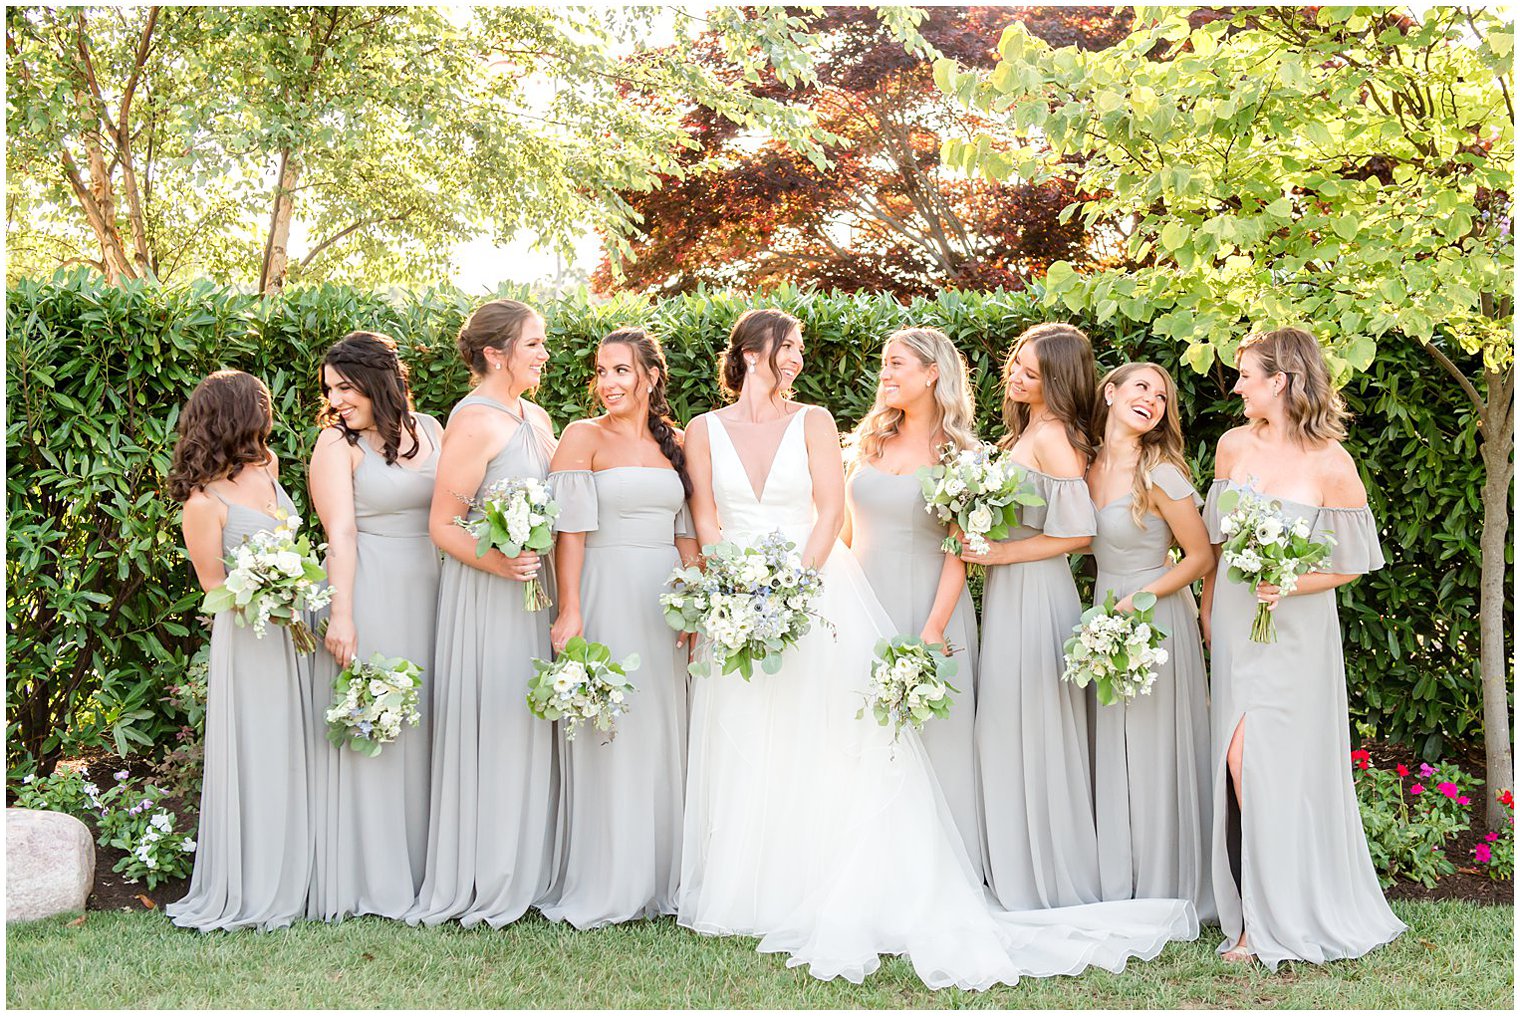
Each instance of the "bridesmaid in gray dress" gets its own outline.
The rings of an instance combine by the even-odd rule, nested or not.
[[[1324,961],[1358,957],[1406,930],[1385,902],[1368,850],[1349,769],[1350,742],[1342,644],[1334,589],[1385,563],[1356,464],[1341,446],[1346,415],[1312,334],[1288,328],[1250,335],[1239,345],[1237,385],[1247,423],[1221,437],[1204,517],[1214,544],[1223,543],[1219,497],[1226,489],[1253,490],[1280,503],[1282,514],[1336,540],[1325,571],[1303,575],[1291,595],[1265,583],[1252,588],[1213,572],[1204,582],[1205,635],[1212,633],[1213,883],[1224,940],[1218,948],[1228,962],[1250,962],[1253,955],[1273,971],[1284,960]],[[1258,599],[1271,604],[1277,630],[1276,643],[1254,643],[1249,634]]]
[[[668,418],[665,359],[657,341],[641,329],[625,327],[604,337],[597,352],[595,389],[605,414],[567,426],[553,458],[550,480],[561,506],[555,555],[559,611],[550,639],[556,653],[575,635],[606,644],[617,660],[636,652],[641,664],[631,676],[635,689],[610,741],[590,727],[561,747],[561,799],[554,888],[543,916],[584,929],[675,912],[683,818],[687,692],[685,640],[666,625],[658,598],[673,568],[698,557],[685,505],[689,487],[680,435]]]
[[[262,639],[249,627],[238,627],[230,611],[222,611],[213,620],[205,734],[205,767],[194,869],[188,895],[164,909],[175,924],[203,931],[253,928],[268,930],[287,926],[304,913],[310,869],[308,798],[307,708],[300,665],[287,628],[271,624]],[[278,482],[276,460],[266,445],[272,428],[272,401],[264,383],[244,372],[224,369],[198,384],[178,421],[178,437],[169,479],[170,496],[184,504],[182,526],[190,559],[203,590],[218,587],[226,580],[225,560],[248,536],[275,528],[278,515],[293,514],[295,507]]]
[[[935,329],[915,328],[898,331],[886,340],[876,401],[851,438],[855,451],[846,479],[847,514],[840,539],[850,547],[897,631],[952,647],[959,667],[952,683],[959,689],[948,717],[926,723],[921,737],[978,879],[982,877],[981,839],[972,735],[976,706],[977,629],[963,561],[941,549],[947,528],[926,512],[916,469],[935,464],[947,443],[958,450],[979,446],[965,363],[949,338]]]
[[[1120,610],[1132,610],[1134,594],[1143,590],[1157,595],[1154,620],[1171,634],[1163,644],[1168,653],[1151,693],[1124,704],[1105,706],[1089,702],[1095,712],[1094,765],[1096,827],[1102,899],[1181,898],[1191,901],[1201,922],[1216,920],[1209,864],[1210,776],[1207,679],[1191,583],[1211,570],[1214,558],[1198,508],[1203,503],[1188,480],[1174,379],[1155,363],[1129,363],[1113,371],[1098,385],[1101,397],[1094,428],[1103,441],[1086,477],[1096,510],[1097,532],[1091,548],[1098,568],[1094,602],[1102,603],[1111,591]],[[1184,554],[1175,565],[1167,559],[1172,546],[1179,545]]]
[[[993,543],[985,555],[962,553],[964,562],[987,566],[983,605],[981,662],[974,738],[984,827],[983,854],[988,884],[1004,908],[1017,911],[1093,903],[1101,899],[1092,795],[1088,699],[1083,690],[1062,681],[1064,642],[1082,614],[1067,555],[1086,549],[1097,527],[1084,476],[1093,451],[1088,429],[1094,399],[1095,371],[1089,338],[1070,325],[1047,323],[1031,327],[1016,340],[1004,367],[1004,414],[1008,431],[1001,444],[1028,473],[1028,483],[1045,504],[1023,509],[1019,525],[1006,541]]]
[[[521,585],[539,573],[542,561],[530,550],[510,559],[494,548],[477,559],[475,538],[453,522],[472,498],[479,498],[491,484],[513,476],[546,479],[554,442],[548,414],[522,396],[537,385],[547,355],[543,321],[535,311],[514,300],[493,300],[479,307],[460,330],[457,346],[479,382],[473,393],[455,405],[444,435],[430,517],[430,535],[445,554],[439,593],[437,646],[433,682],[433,743],[426,876],[407,922],[433,925],[456,919],[468,927],[483,922],[499,929],[544,900],[550,886],[558,785],[554,727],[530,715],[524,702],[533,658],[549,657],[549,613],[524,610]]]
[[[312,658],[312,808],[316,849],[308,916],[329,921],[359,913],[401,919],[414,903],[426,860],[430,748],[428,694],[433,678],[440,558],[427,530],[442,429],[434,418],[413,412],[405,368],[390,337],[355,331],[329,349],[322,366],[322,386],[328,405],[310,467],[310,492],[328,539],[327,571],[333,590],[323,651]],[[374,758],[334,745],[327,739],[325,715],[334,698],[333,679],[356,656],[367,661],[375,653],[412,660],[423,670],[419,726],[406,728]]]

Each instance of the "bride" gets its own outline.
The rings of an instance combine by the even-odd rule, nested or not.
[[[820,568],[824,585],[817,610],[837,631],[818,626],[786,652],[780,672],[746,681],[733,674],[695,679],[678,922],[704,934],[758,936],[760,952],[787,952],[789,966],[806,965],[815,977],[859,982],[879,966],[881,953],[905,955],[927,986],[981,989],[1027,976],[1074,974],[1092,965],[1119,972],[1129,957],[1153,958],[1170,939],[1195,939],[1198,925],[1189,904],[1179,900],[1136,900],[1016,914],[999,911],[978,883],[959,835],[916,732],[905,729],[894,746],[889,730],[858,716],[876,640],[896,634],[856,562],[836,543],[845,510],[842,458],[835,424],[826,411],[784,398],[804,365],[800,322],[778,310],[750,310],[734,324],[722,368],[723,386],[737,401],[692,421],[685,434],[694,521],[700,543],[749,542],[778,529],[799,546],[804,562]]]

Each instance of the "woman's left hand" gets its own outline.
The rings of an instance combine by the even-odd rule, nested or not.
[[[976,554],[969,547],[964,546],[959,558],[968,565],[979,565],[984,567],[1014,563],[1018,562],[1018,549],[1017,541],[990,543],[986,554]]]
[[[1283,595],[1279,587],[1273,584],[1262,582],[1256,588],[1256,594],[1258,601],[1266,603],[1269,610],[1275,610]]]

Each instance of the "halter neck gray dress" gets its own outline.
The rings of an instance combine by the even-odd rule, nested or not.
[[[484,922],[496,929],[508,925],[545,898],[550,886],[558,786],[555,728],[530,714],[524,701],[534,658],[548,659],[551,610],[531,612],[524,610],[522,585],[446,557],[442,563],[433,690],[433,742],[426,870],[418,900],[407,916],[408,923],[434,925],[458,919],[466,928]],[[475,497],[499,480],[519,475],[545,479],[554,441],[493,398],[472,394],[459,401],[452,413],[477,404],[511,416],[518,424],[501,450],[490,460]],[[548,568],[539,571],[547,589],[553,587]]]
[[[1104,900],[1139,898],[1183,898],[1192,902],[1200,921],[1216,921],[1209,861],[1211,784],[1209,750],[1208,692],[1196,603],[1188,586],[1156,601],[1154,620],[1171,633],[1163,644],[1170,658],[1159,668],[1152,693],[1122,705],[1089,704],[1095,712],[1094,767],[1096,826],[1101,887]],[[1133,520],[1133,494],[1125,494],[1096,512],[1097,530],[1091,549],[1098,567],[1094,601],[1100,604],[1111,590],[1117,599],[1132,594],[1160,577],[1171,566],[1167,555],[1176,541],[1165,520],[1148,511],[1143,529]],[[1182,472],[1170,463],[1154,468],[1149,479],[1168,499],[1204,503]]]
[[[303,685],[303,670],[286,627],[270,624],[261,640],[250,627],[238,627],[231,610],[216,614],[212,628],[204,750],[204,771],[194,868],[188,895],[164,909],[175,925],[204,931],[252,928],[268,930],[285,927],[304,915],[311,864],[308,797],[308,704]],[[228,507],[221,545],[225,558],[254,533],[275,529],[277,519],[213,494]],[[276,505],[294,515],[296,506],[276,483]]]
[[[1265,645],[1249,639],[1256,603],[1254,586],[1233,582],[1222,571],[1215,583],[1211,615],[1212,645],[1213,886],[1225,939],[1218,951],[1234,947],[1244,922],[1251,951],[1271,970],[1284,960],[1324,961],[1358,957],[1407,930],[1386,903],[1370,858],[1350,772],[1350,738],[1342,642],[1335,589],[1283,598],[1273,613],[1279,641]],[[1308,519],[1315,534],[1328,533],[1337,541],[1323,572],[1362,575],[1384,565],[1375,519],[1369,508],[1324,508],[1276,498],[1288,520]],[[1225,756],[1237,724],[1244,724],[1243,808],[1239,809],[1239,886],[1232,871],[1227,823],[1235,802]],[[1204,517],[1213,544],[1224,543],[1218,498],[1233,482],[1217,479],[1209,490]]]
[[[429,415],[416,416],[433,449],[421,465],[386,464],[384,456],[361,438],[362,458],[353,473],[353,504],[357,530],[353,604],[359,658],[366,661],[375,653],[409,659],[423,669],[419,726],[406,728],[374,758],[334,746],[327,738],[326,712],[334,701],[333,682],[342,668],[320,644],[312,658],[313,822],[316,849],[308,916],[329,921],[366,913],[399,920],[413,906],[423,875],[427,843],[430,749],[430,691],[433,684],[440,555],[427,530],[443,427]]]
[[[988,885],[1004,908],[1015,911],[1063,907],[1101,900],[1092,796],[1089,709],[1085,691],[1060,679],[1064,669],[1064,644],[1082,613],[1067,554],[1051,558],[988,567],[985,580],[975,743],[984,828],[983,853]],[[1008,539],[1026,539],[1042,533],[1055,537],[1086,537],[1096,533],[1096,519],[1085,478],[1057,478],[1026,467],[1029,483],[1046,504],[1022,509],[1021,522]]]
[[[555,472],[549,477],[561,509],[556,529],[586,534],[580,586],[584,638],[607,645],[616,661],[636,652],[641,664],[630,676],[636,691],[628,697],[628,711],[617,719],[615,740],[587,725],[561,747],[560,822],[556,847],[556,879],[550,902],[540,908],[546,918],[584,929],[675,912],[680,866],[687,728],[687,657],[665,620],[658,598],[669,575],[680,563],[674,537],[691,535],[683,485],[674,469],[632,466]]]
[[[925,510],[920,483],[914,474],[894,475],[863,462],[847,476],[846,497],[852,521],[852,552],[898,633],[917,637],[927,621],[935,599],[946,553],[940,548],[948,529]],[[932,720],[921,729],[920,736],[977,876],[982,877],[982,831],[977,803],[973,733],[977,702],[978,633],[970,592],[964,587],[945,629],[945,638],[956,648],[957,672],[951,682],[958,690],[948,717]]]

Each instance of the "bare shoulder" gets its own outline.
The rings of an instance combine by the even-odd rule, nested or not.
[[[799,404],[798,412],[806,414],[803,423],[808,434],[812,436],[824,437],[832,435],[837,437],[838,432],[836,423],[831,413],[824,407],[808,404]]]
[[[1219,439],[1216,446],[1215,469],[1216,478],[1228,478],[1239,459],[1253,441],[1250,425],[1241,425],[1226,431]]]
[[[191,493],[184,503],[182,509],[183,523],[188,526],[203,526],[213,524],[220,524],[225,507],[219,500],[203,489],[197,489]]]
[[[547,411],[536,403],[523,399],[522,404],[524,408],[525,418],[536,422],[552,434],[554,430],[553,422]]]
[[[1085,475],[1087,464],[1082,453],[1071,444],[1064,427],[1057,425],[1046,425],[1038,428],[1030,437],[1036,461],[1042,471],[1052,476],[1062,478],[1080,478]]]
[[[679,431],[683,439],[694,438],[704,442],[707,437],[708,424],[707,419],[709,413],[702,413],[691,419],[683,430]]]
[[[1360,508],[1367,504],[1366,490],[1354,460],[1339,441],[1329,441],[1323,449],[1315,453],[1316,471],[1319,477],[1325,507]]]
[[[481,437],[494,433],[515,430],[517,423],[506,414],[483,404],[472,404],[456,409],[445,428],[446,437],[457,435],[468,437]]]

